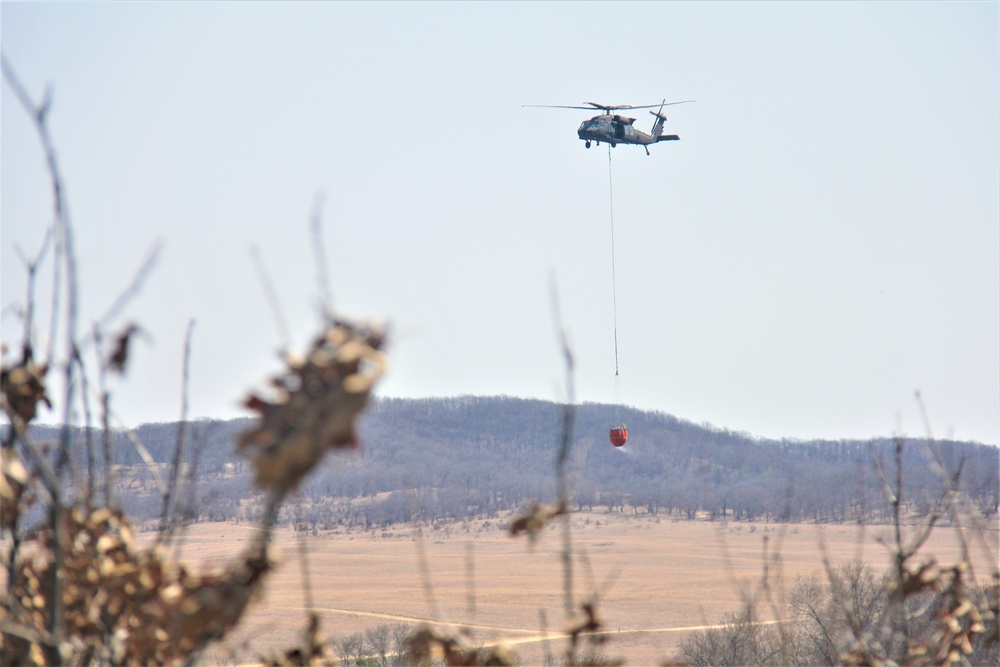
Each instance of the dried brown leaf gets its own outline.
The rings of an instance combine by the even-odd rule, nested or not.
[[[39,403],[43,403],[51,409],[52,405],[47,395],[44,381],[48,368],[46,364],[38,365],[30,358],[30,349],[26,352],[24,361],[14,366],[0,366],[0,401],[5,412],[12,417],[16,416],[26,425],[36,417]]]
[[[21,508],[20,500],[30,480],[30,475],[13,448],[1,448],[0,453],[0,530],[14,530]]]
[[[115,337],[112,349],[106,361],[107,367],[111,370],[121,375],[124,375],[129,357],[130,344],[134,336],[143,334],[141,327],[131,322],[122,332]]]
[[[303,359],[285,354],[286,371],[270,380],[278,390],[270,400],[251,394],[243,404],[258,414],[258,422],[238,437],[237,448],[252,457],[255,470],[255,482],[261,488],[274,491],[280,497],[292,490],[322,459],[328,450],[342,448],[353,449],[359,446],[355,422],[368,401],[372,386],[383,373],[386,364],[383,352],[384,335],[381,329],[336,321],[316,338],[308,354]]]
[[[537,502],[532,502],[527,512],[515,518],[510,525],[510,534],[515,537],[523,533],[527,533],[531,542],[535,542],[539,534],[552,519],[566,513],[567,509],[563,504],[542,505]]]

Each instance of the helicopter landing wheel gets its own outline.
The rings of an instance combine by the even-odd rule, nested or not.
[[[591,147],[591,143],[588,139],[585,143],[585,148],[589,149]]]

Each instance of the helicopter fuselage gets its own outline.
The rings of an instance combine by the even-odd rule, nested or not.
[[[582,140],[609,143],[613,145],[620,143],[645,144],[656,142],[650,135],[636,129],[633,125],[634,119],[616,115],[599,115],[583,122],[578,129],[578,137]]]
[[[615,147],[618,143],[640,145],[648,145],[667,140],[675,140],[680,138],[676,135],[665,135],[655,136],[636,129],[633,124],[636,119],[615,114],[611,115],[606,114],[597,116],[583,122],[578,129],[578,137],[586,142],[588,148],[591,141],[599,143],[604,141]]]

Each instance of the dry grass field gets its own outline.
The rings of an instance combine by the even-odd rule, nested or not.
[[[545,630],[556,632],[565,627],[560,526],[551,526],[534,547],[525,539],[508,537],[502,519],[428,528],[392,531],[306,534],[280,530],[275,540],[280,561],[263,594],[224,645],[213,647],[206,658],[215,663],[241,663],[291,647],[298,640],[306,619],[299,545],[306,546],[313,600],[327,637],[344,636],[379,624],[412,623],[430,620],[467,627],[479,643],[508,642],[524,664],[543,664],[547,650],[558,656],[565,646],[565,639],[541,640]],[[759,594],[766,562],[775,599],[800,576],[823,576],[823,557],[835,564],[857,558],[882,569],[890,565],[890,553],[877,539],[890,536],[889,526],[789,525],[677,521],[645,515],[593,513],[573,514],[575,598],[578,602],[595,595],[600,597],[599,611],[611,636],[601,651],[635,665],[656,664],[675,654],[679,641],[694,628],[717,623],[724,613],[737,610],[744,600]],[[190,527],[183,542],[181,558],[197,571],[210,564],[219,564],[249,542],[254,527],[232,524],[201,524]],[[998,537],[996,524],[970,541],[977,574],[985,578],[996,568]],[[920,553],[946,564],[959,558],[959,541],[953,529],[938,528]],[[770,604],[759,606],[762,619],[770,616]],[[430,576],[421,575],[421,551]]]

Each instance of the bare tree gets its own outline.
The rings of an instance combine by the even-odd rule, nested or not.
[[[391,644],[391,629],[389,625],[382,624],[369,628],[365,632],[365,637],[372,652],[378,657],[382,667],[388,667],[389,663],[388,656]]]
[[[693,667],[767,665],[774,664],[776,657],[780,656],[781,650],[777,635],[771,629],[756,622],[752,613],[752,609],[748,607],[738,614],[727,614],[719,627],[706,630],[683,641],[680,647],[683,658]]]
[[[335,648],[342,665],[347,666],[351,664],[357,664],[364,656],[364,636],[362,632],[357,632],[342,638],[335,640]]]
[[[887,601],[884,591],[887,577],[879,574],[871,567],[854,560],[832,569],[827,583],[816,578],[800,579],[788,596],[795,624],[798,653],[804,654],[808,663],[820,665],[836,665],[842,662],[841,655],[850,649],[853,639],[850,629],[852,622],[872,630],[881,627],[885,617]]]

